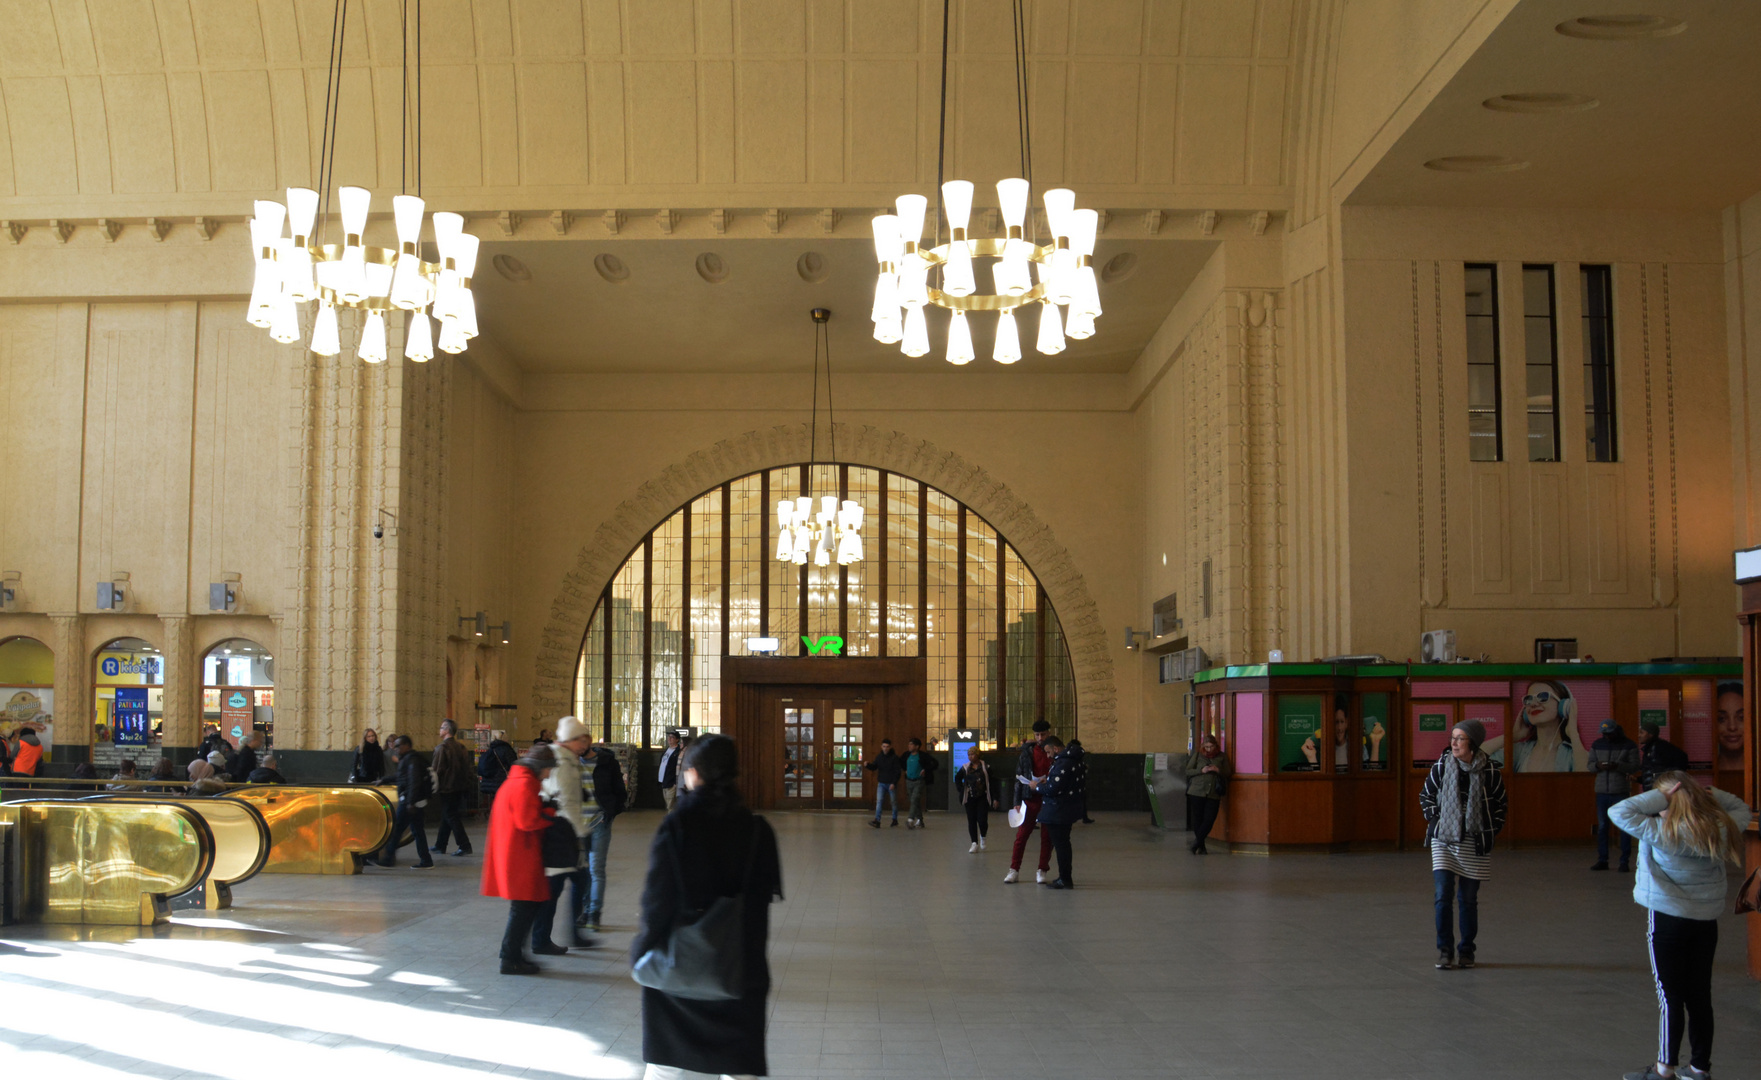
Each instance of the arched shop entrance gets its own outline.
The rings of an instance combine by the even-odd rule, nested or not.
[[[273,745],[274,715],[274,659],[266,647],[250,639],[233,638],[217,643],[208,650],[202,661],[202,701],[204,733],[209,725],[217,727],[225,739],[235,747],[250,731],[264,732],[266,745]]]
[[[10,739],[20,727],[27,726],[37,731],[46,760],[53,745],[54,729],[54,657],[49,647],[34,638],[16,637],[0,642],[0,739]]]
[[[574,712],[609,742],[651,749],[675,728],[734,733],[748,748],[750,798],[760,806],[857,806],[871,801],[873,776],[860,767],[888,736],[899,749],[912,734],[936,744],[952,729],[975,729],[982,748],[1014,744],[1042,717],[1067,737],[1077,733],[1075,681],[1060,619],[1019,551],[984,518],[937,488],[905,475],[865,466],[817,464],[771,468],[717,485],[667,515],[632,551],[604,589],[587,624],[576,666]],[[829,494],[864,506],[864,558],[847,566],[778,561],[776,504],[784,500]]]
[[[99,648],[94,659],[93,694],[92,762],[101,775],[115,768],[123,758],[134,759],[144,774],[162,754],[164,657],[159,648],[142,639],[127,637],[115,639]]]

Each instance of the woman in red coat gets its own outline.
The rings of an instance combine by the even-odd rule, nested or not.
[[[540,785],[556,765],[554,753],[548,746],[538,746],[517,761],[497,793],[492,808],[482,876],[482,895],[505,897],[511,904],[500,952],[502,974],[535,974],[541,969],[523,957],[522,944],[529,936],[538,912],[551,895],[545,874],[541,847],[543,835],[555,812],[541,802]]]

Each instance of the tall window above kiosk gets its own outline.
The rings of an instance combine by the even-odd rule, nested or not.
[[[1488,264],[1470,264],[1465,267],[1465,304],[1467,340],[1469,457],[1475,461],[1502,461],[1502,420],[1500,390],[1500,366],[1496,266]]]
[[[1596,462],[1616,461],[1615,390],[1613,355],[1612,277],[1610,266],[1585,265],[1580,268],[1582,291],[1582,326],[1583,334],[1587,459]]]
[[[721,729],[721,657],[749,655],[748,639],[776,638],[778,656],[925,657],[928,729],[975,728],[989,741],[1018,742],[1041,717],[1066,737],[1076,734],[1075,680],[1061,625],[1036,576],[1005,536],[955,498],[909,477],[857,465],[770,468],[714,488],[669,515],[633,550],[602,594],[583,636],[574,693],[575,713],[610,741],[649,746],[667,726]],[[846,566],[800,567],[774,560],[775,506],[781,499],[835,492],[865,505],[864,559]]]
[[[1553,270],[1552,266],[1524,266],[1523,273],[1525,356],[1525,394],[1526,400],[1528,460],[1534,462],[1559,461],[1558,381]]]

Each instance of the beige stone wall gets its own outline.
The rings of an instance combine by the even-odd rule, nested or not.
[[[1726,347],[1729,369],[1730,430],[1732,435],[1734,547],[1743,548],[1761,545],[1761,193],[1723,211],[1724,286],[1727,322]]]

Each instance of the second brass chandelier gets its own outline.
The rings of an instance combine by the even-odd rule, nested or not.
[[[876,216],[872,226],[879,269],[871,317],[877,342],[899,343],[904,354],[918,358],[930,352],[926,306],[950,310],[946,360],[959,366],[976,359],[968,312],[995,311],[998,319],[992,359],[1011,364],[1022,358],[1017,309],[1039,304],[1035,349],[1046,356],[1063,352],[1066,338],[1082,339],[1092,336],[1102,311],[1092,257],[1099,226],[1098,211],[1076,208],[1074,191],[1059,187],[1043,193],[1048,242],[1039,243],[1037,224],[1028,213],[1033,194],[1030,117],[1026,68],[1027,27],[1022,0],[1013,0],[1018,131],[1023,175],[996,183],[1002,237],[972,238],[969,233],[975,185],[965,180],[944,180],[950,0],[944,0],[941,111],[937,180],[941,198],[933,243],[922,245],[929,199],[914,193],[898,197],[895,213]],[[990,259],[993,291],[980,293],[976,259]],[[947,240],[942,241],[942,217],[946,216]]]

